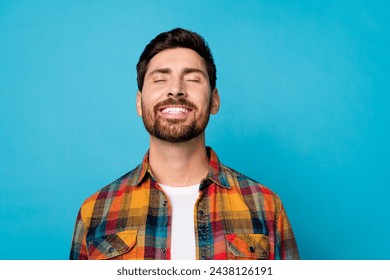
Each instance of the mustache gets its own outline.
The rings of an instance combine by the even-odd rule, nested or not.
[[[197,108],[195,104],[185,98],[181,97],[177,98],[169,98],[156,104],[155,108],[154,109],[154,113],[156,113],[163,107],[165,107],[171,105],[179,105],[184,106],[193,110],[196,110]]]

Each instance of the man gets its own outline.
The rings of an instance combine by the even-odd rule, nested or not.
[[[264,186],[221,164],[213,150],[205,145],[205,131],[210,115],[218,112],[220,100],[216,84],[216,69],[211,52],[203,38],[194,32],[178,28],[159,35],[148,44],[140,57],[137,67],[138,90],[136,101],[137,111],[150,135],[150,148],[139,166],[91,196],[82,205],[77,218],[71,250],[70,259],[298,259],[299,255],[293,233],[281,202],[277,196]]]

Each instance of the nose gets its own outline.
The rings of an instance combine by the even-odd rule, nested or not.
[[[171,80],[170,87],[168,91],[168,96],[171,97],[182,97],[186,96],[186,93],[184,84],[181,78],[175,78]]]

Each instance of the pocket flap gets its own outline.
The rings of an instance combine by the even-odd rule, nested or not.
[[[136,244],[137,230],[126,230],[97,238],[93,235],[91,238],[87,238],[88,250],[89,259],[107,259],[116,257],[125,253],[131,250],[131,248]]]
[[[227,243],[227,247],[229,251],[236,257],[241,258],[264,259],[268,259],[269,253],[269,240],[268,236],[261,234],[226,234],[225,236]]]

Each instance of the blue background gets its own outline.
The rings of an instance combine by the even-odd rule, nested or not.
[[[67,259],[77,210],[85,198],[139,164],[148,147],[148,135],[135,111],[136,78],[135,65],[145,45],[159,33],[179,26],[196,31],[205,37],[213,52],[218,70],[217,86],[221,96],[221,111],[212,117],[207,132],[207,143],[212,146],[224,163],[268,186],[281,197],[293,226],[302,259],[388,259],[390,250],[389,233],[389,111],[389,6],[386,1],[102,1],[20,1],[0,0],[0,187],[0,235],[2,239],[0,259]]]

